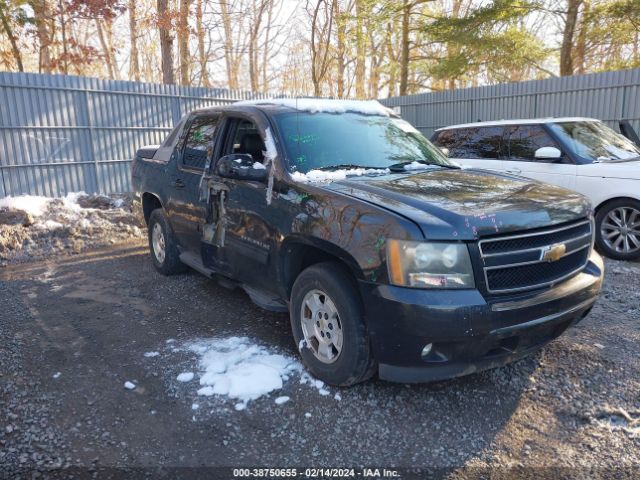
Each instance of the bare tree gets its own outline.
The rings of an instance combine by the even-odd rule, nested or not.
[[[564,20],[564,27],[562,35],[562,42],[560,54],[560,75],[563,76],[572,75],[574,72],[574,63],[573,59],[574,49],[574,37],[576,32],[580,7],[583,0],[567,0],[567,7],[566,16]]]
[[[110,79],[115,79],[116,75],[114,62],[112,49],[107,38],[107,34],[103,25],[104,20],[99,17],[96,17],[95,20],[98,36],[98,38],[102,48],[107,69],[108,73]]]
[[[325,80],[333,59],[331,55],[331,40],[334,16],[333,11],[333,3],[326,0],[316,0],[315,5],[308,1],[307,4],[307,10],[310,14],[311,20],[311,38],[310,42],[311,52],[311,75],[314,88],[314,96],[322,96],[322,87]]]
[[[178,49],[179,53],[180,79],[182,85],[190,85],[190,75],[189,68],[190,64],[189,45],[189,40],[190,34],[188,21],[189,17],[190,0],[180,0],[180,9],[177,24]]]
[[[237,53],[234,47],[235,44],[232,27],[232,14],[228,0],[220,0],[219,3],[223,26],[224,47],[226,68],[228,84],[229,88],[234,89],[239,88],[238,73],[238,58]]]
[[[173,70],[173,36],[171,30],[171,20],[168,5],[168,0],[157,0],[157,20],[160,39],[162,78],[164,84],[175,84]]]
[[[21,53],[17,43],[17,38],[14,32],[8,17],[8,6],[5,1],[0,1],[0,22],[10,43],[11,47],[12,54],[16,63],[18,71],[23,72],[24,68]]]
[[[205,31],[203,21],[203,0],[196,0],[196,32],[198,44],[198,56],[200,67],[201,82],[204,87],[210,87],[210,83],[207,65],[207,53],[205,47]]]
[[[129,77],[134,79],[138,83],[140,80],[140,75],[139,58],[137,36],[138,29],[137,22],[137,13],[136,0],[129,0],[128,4],[129,18],[130,50]]]

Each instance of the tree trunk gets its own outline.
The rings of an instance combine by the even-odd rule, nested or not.
[[[387,30],[385,39],[389,69],[388,88],[388,96],[391,97],[395,96],[397,85],[397,59],[393,47],[392,34],[395,30],[395,22],[387,24]]]
[[[356,0],[355,4],[356,6],[356,56],[355,77],[356,97],[362,99],[366,97],[365,84],[366,50],[365,35],[363,29],[363,18],[365,14],[363,6],[363,0]]]
[[[104,30],[102,26],[102,21],[98,16],[95,19],[99,41],[102,49],[106,64],[108,73],[110,79],[115,79],[115,73],[113,64],[112,57],[109,46],[105,37]]]
[[[269,89],[268,68],[270,45],[271,38],[270,36],[272,25],[274,4],[274,0],[268,0],[268,4],[267,23],[265,29],[265,41],[263,50],[262,55],[262,90],[266,92]]]
[[[574,37],[576,30],[577,23],[580,5],[583,0],[567,0],[567,14],[564,27],[562,41],[560,56],[560,76],[568,76],[574,74],[573,49]]]
[[[255,92],[259,90],[259,76],[260,70],[258,64],[258,53],[259,55],[258,39],[261,26],[262,18],[266,4],[265,0],[257,0],[257,5],[254,0],[251,22],[249,45],[249,69],[251,90]]]
[[[587,26],[584,21],[580,21],[578,26],[575,28],[578,30],[576,44],[572,57],[573,69],[575,74],[585,74],[587,69],[586,62],[586,56],[587,30]],[[588,0],[585,0],[582,15],[582,20],[588,15],[590,7]]]
[[[8,19],[3,10],[0,7],[0,20],[10,43],[13,56],[16,62],[16,65],[19,72],[23,72],[24,70],[21,53],[19,48],[17,44],[17,39],[14,34]]]
[[[189,65],[190,61],[189,52],[189,27],[188,22],[189,14],[190,0],[180,0],[180,8],[177,28],[180,71],[181,85],[190,85]]]
[[[336,94],[338,98],[345,98],[345,68],[346,70],[345,53],[346,25],[346,17],[341,13],[339,0],[334,0],[334,13],[336,20],[337,37],[336,66],[336,84],[337,89]]]
[[[412,6],[409,2],[409,0],[404,0],[402,11],[402,28],[400,68],[400,88],[399,92],[400,96],[407,95],[408,91],[409,68],[410,50],[410,39],[409,35],[411,11]]]
[[[157,4],[158,24],[160,40],[162,77],[164,84],[174,84],[175,82],[173,72],[173,37],[170,28],[170,21],[168,13],[168,0],[157,0]]]
[[[63,50],[62,61],[61,63],[62,67],[62,71],[64,74],[68,74],[68,47],[66,35],[66,20],[64,14],[64,5],[62,0],[59,0],[59,16],[61,31],[61,41]]]
[[[233,37],[231,17],[227,0],[220,0],[220,5],[224,34],[224,41],[225,61],[227,73],[228,85],[229,89],[236,89],[239,87],[238,74],[238,67],[235,61]]]
[[[203,0],[197,0],[196,7],[196,30],[198,42],[198,52],[201,74],[201,78],[202,86],[206,87],[210,87],[210,83],[207,66],[207,54],[205,50],[205,32],[203,24],[203,6],[202,4]]]
[[[31,0],[30,4],[34,12],[34,21],[36,28],[37,35],[39,43],[39,73],[52,73],[53,69],[51,58],[51,52],[50,48],[52,43],[53,31],[53,25],[49,25],[51,21],[51,11],[47,0]]]
[[[129,10],[129,18],[130,42],[131,46],[130,57],[129,76],[137,82],[140,82],[140,77],[139,58],[137,40],[137,17],[136,0],[129,0],[128,8]]]

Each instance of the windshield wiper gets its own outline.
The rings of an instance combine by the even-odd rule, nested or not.
[[[355,164],[338,164],[336,165],[329,165],[317,168],[313,170],[328,171],[347,169],[370,169],[383,170],[388,167],[374,166],[367,166]]]
[[[405,167],[415,162],[416,163],[424,164],[426,166],[433,166],[442,168],[455,169],[460,169],[460,167],[453,165],[446,165],[428,161],[424,160],[412,160],[410,161],[400,162],[392,165],[388,167],[390,171],[394,172],[407,171],[412,171],[413,169],[407,170]]]

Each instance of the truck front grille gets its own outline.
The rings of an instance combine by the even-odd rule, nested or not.
[[[560,227],[550,228],[533,232],[486,239],[480,241],[479,245],[487,289],[491,293],[504,293],[541,288],[569,278],[584,268],[587,263],[593,241],[593,227],[590,221],[586,220]]]

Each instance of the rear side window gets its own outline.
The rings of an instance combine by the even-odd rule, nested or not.
[[[492,127],[478,127],[457,129],[440,131],[435,141],[437,146],[449,149],[449,157],[453,158],[468,159],[498,159],[502,158],[503,152],[503,127],[499,126]]]
[[[509,127],[508,143],[509,147],[509,158],[513,161],[537,161],[534,156],[537,149],[544,147],[554,147],[559,148],[557,144],[547,133],[541,125],[517,125]]]
[[[203,170],[206,163],[208,149],[213,147],[213,141],[218,119],[214,117],[200,117],[193,120],[190,126],[185,142],[183,150],[182,163],[184,167],[195,169]]]

